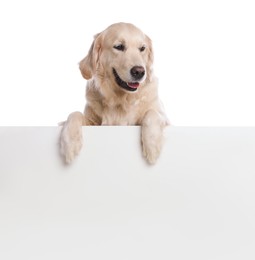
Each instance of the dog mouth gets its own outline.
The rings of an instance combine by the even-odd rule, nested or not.
[[[140,84],[138,83],[140,82],[126,82],[122,80],[114,68],[113,69],[113,74],[115,78],[116,83],[122,88],[128,91],[134,92],[135,91],[136,91]]]

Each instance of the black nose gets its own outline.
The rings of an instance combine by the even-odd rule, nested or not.
[[[133,66],[135,67],[131,68],[130,73],[135,80],[139,80],[143,77],[145,73],[145,69],[141,66]]]

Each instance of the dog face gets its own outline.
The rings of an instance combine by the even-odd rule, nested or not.
[[[80,69],[82,74],[85,79],[95,78],[101,82],[100,86],[104,86],[103,82],[108,82],[108,86],[110,85],[114,89],[122,90],[129,93],[136,92],[143,83],[150,80],[152,72],[153,55],[151,41],[148,36],[147,36],[136,27],[134,25],[125,23],[120,23],[112,25],[102,32],[96,35],[88,54],[80,63]]]

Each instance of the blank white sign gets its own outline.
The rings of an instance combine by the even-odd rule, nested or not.
[[[170,127],[165,130],[166,142],[160,158],[156,165],[148,166],[140,153],[140,127],[83,127],[84,145],[81,153],[71,166],[66,166],[59,157],[58,148],[59,127],[1,127],[0,134],[0,259],[8,260],[17,259],[46,260],[57,259],[120,260],[163,259],[186,260],[190,259],[203,260],[242,260],[255,260],[255,128],[214,128]]]

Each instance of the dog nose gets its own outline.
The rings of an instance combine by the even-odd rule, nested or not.
[[[145,69],[141,66],[133,66],[135,67],[131,68],[130,73],[135,80],[140,80],[145,74]]]

